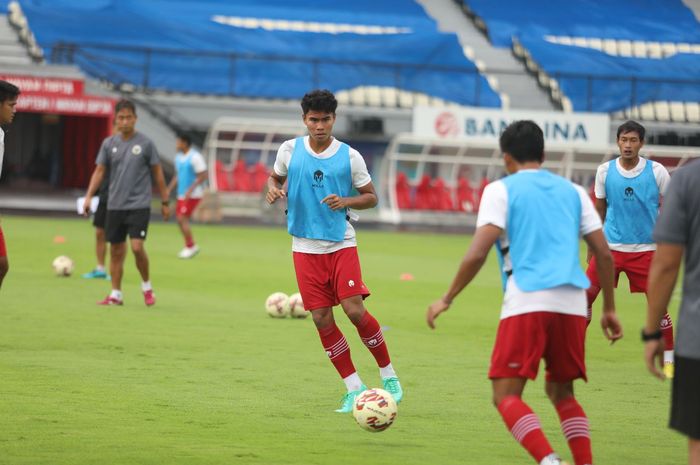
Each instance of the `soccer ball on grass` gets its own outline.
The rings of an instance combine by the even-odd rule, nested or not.
[[[276,318],[282,318],[286,317],[289,313],[289,298],[286,293],[280,292],[276,292],[267,297],[265,304],[265,309],[269,316]]]
[[[63,255],[55,258],[52,263],[52,266],[56,275],[66,277],[71,275],[74,269],[74,264],[72,260],[68,257]]]
[[[373,388],[364,391],[357,396],[353,406],[353,416],[360,427],[367,431],[374,432],[380,432],[385,430],[392,425],[397,415],[397,405],[392,395],[383,389]]]
[[[309,313],[305,310],[301,295],[297,292],[289,296],[289,304],[290,316],[294,318],[304,318],[308,317]]]

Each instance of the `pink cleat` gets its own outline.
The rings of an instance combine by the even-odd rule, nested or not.
[[[108,295],[104,300],[100,301],[97,302],[98,305],[106,305],[104,306],[116,305],[120,306],[123,305],[123,300],[115,298],[110,295]]]
[[[152,290],[143,291],[145,304],[148,306],[153,306],[156,302],[155,296]]]

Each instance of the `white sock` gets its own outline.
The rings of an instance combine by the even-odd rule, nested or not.
[[[381,378],[384,379],[388,378],[397,377],[395,372],[391,363],[390,362],[387,366],[379,368]]]
[[[355,372],[343,379],[347,388],[348,392],[359,390],[363,384],[357,372]]]
[[[111,297],[115,299],[122,300],[122,292],[119,290],[113,289],[110,294],[110,298]]]
[[[560,465],[561,461],[557,454],[554,453],[550,454],[541,460],[540,465]]]
[[[665,350],[663,356],[664,363],[673,363],[674,361],[674,351],[672,350]]]
[[[105,271],[105,267],[102,265],[100,265],[98,264],[95,269],[98,271],[104,272]]]
[[[150,281],[144,281],[146,282],[142,282],[141,287],[143,292],[145,292],[153,289]]]

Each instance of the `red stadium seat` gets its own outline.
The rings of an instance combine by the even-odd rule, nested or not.
[[[480,203],[483,192],[486,186],[491,182],[489,180],[485,175],[480,182],[478,197],[478,202]],[[477,212],[478,210],[478,205],[477,207]]]
[[[217,160],[215,163],[216,178],[217,186],[217,191],[233,191],[233,186],[231,176],[231,171],[227,169],[221,161]]]
[[[251,177],[252,191],[255,192],[262,192],[265,187],[270,174],[268,169],[263,163],[259,162],[254,165],[254,166],[250,173]]]
[[[433,209],[441,211],[451,211],[454,207],[450,189],[446,185],[442,178],[438,177],[433,182],[432,190],[433,194]]]
[[[233,190],[236,191],[248,192],[251,191],[251,180],[244,159],[238,159],[235,166],[233,170]]]
[[[406,174],[402,172],[398,172],[397,179],[395,188],[398,207],[400,209],[409,209],[413,208],[411,200],[411,189]]]
[[[415,209],[420,210],[428,210],[433,209],[435,204],[432,185],[431,184],[431,178],[427,175],[423,175],[419,184],[416,189],[415,202]]]
[[[457,211],[474,212],[477,208],[477,204],[474,191],[468,179],[464,177],[460,177],[458,180],[457,191]]]

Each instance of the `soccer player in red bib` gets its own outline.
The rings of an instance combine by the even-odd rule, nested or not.
[[[584,352],[586,321],[586,290],[590,284],[579,263],[579,241],[582,236],[599,262],[600,281],[604,296],[604,309],[600,324],[609,340],[614,341],[622,337],[622,330],[614,311],[612,258],[603,235],[601,222],[585,189],[540,168],[544,158],[544,140],[542,131],[533,121],[516,121],[506,128],[500,139],[506,170],[511,175],[487,185],[481,201],[474,238],[447,293],[428,307],[427,324],[434,329],[435,319],[450,307],[454,298],[468,285],[484,264],[491,246],[496,245],[501,266],[505,293],[489,373],[493,390],[493,401],[510,432],[540,465],[557,465],[562,463],[545,436],[537,416],[521,398],[527,380],[536,378],[541,358],[545,360],[546,376],[546,392],[557,412],[576,465],[589,465],[593,463],[587,415],[574,397],[573,381],[579,378],[586,379]]]
[[[267,202],[271,204],[286,196],[288,211],[287,219],[288,231],[292,236],[293,257],[298,286],[306,309],[310,311],[326,353],[345,383],[347,391],[337,412],[350,413],[356,396],[366,389],[353,364],[348,343],[334,320],[333,307],[339,304],[356,328],[363,343],[370,350],[378,365],[384,389],[391,393],[398,403],[402,398],[403,391],[393,367],[380,325],[365,307],[363,301],[371,294],[362,279],[354,229],[349,220],[352,214],[349,209],[368,209],[377,205],[377,196],[364,160],[356,150],[334,138],[332,132],[336,117],[337,101],[332,93],[326,90],[316,90],[306,94],[301,101],[303,120],[310,135],[286,141],[279,148],[273,170],[268,181]],[[358,191],[359,195],[352,196],[353,187]],[[287,192],[282,188],[287,181]]]

